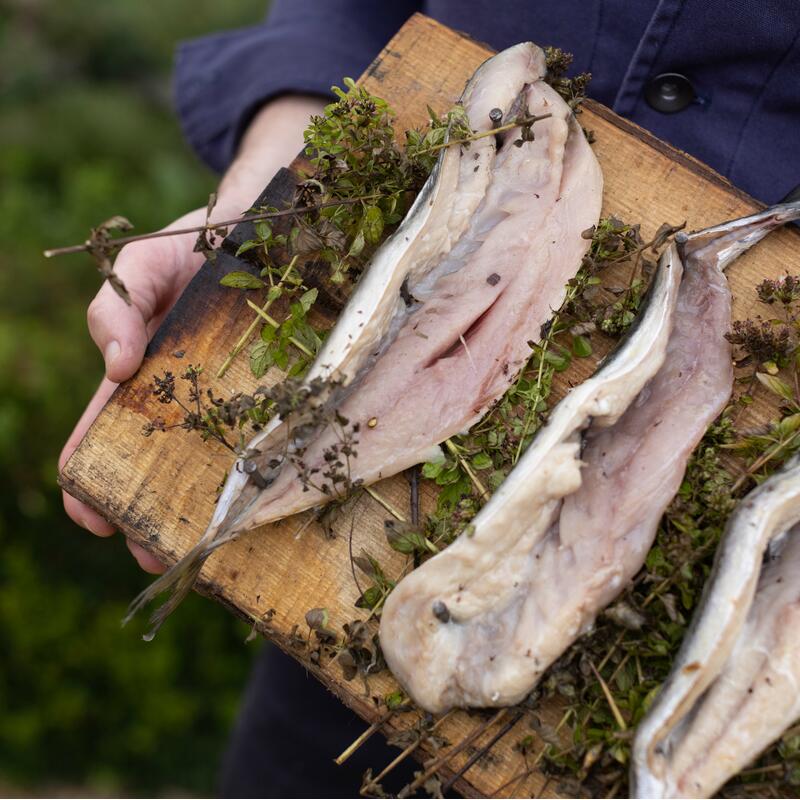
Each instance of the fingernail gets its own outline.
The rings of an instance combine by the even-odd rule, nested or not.
[[[115,359],[119,356],[121,349],[119,344],[116,340],[112,340],[106,347],[104,353],[104,357],[106,368],[107,370],[112,366]]]

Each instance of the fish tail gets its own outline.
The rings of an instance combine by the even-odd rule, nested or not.
[[[167,600],[154,611],[149,618],[150,628],[143,636],[144,641],[151,641],[161,626],[169,616],[181,603],[193,588],[201,570],[207,559],[218,547],[238,537],[235,532],[202,539],[175,564],[136,597],[130,604],[122,621],[124,627],[136,614],[165,592],[171,592]]]
[[[723,271],[739,256],[762,239],[775,228],[800,220],[800,200],[776,205],[759,212],[739,218],[692,233],[678,232],[674,240],[679,244],[683,255],[699,255],[701,251],[716,255],[717,267]]]

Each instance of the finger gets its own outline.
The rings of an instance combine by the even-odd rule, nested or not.
[[[163,301],[163,296],[170,290],[171,280],[162,272],[171,268],[166,261],[170,248],[162,243],[148,241],[129,245],[120,252],[115,267],[133,302],[129,305],[105,282],[87,309],[87,320],[90,334],[103,355],[106,371],[106,377],[115,382],[121,382],[131,377],[141,364],[148,341],[147,324]]]
[[[166,571],[166,567],[154,556],[138,544],[129,539],[125,539],[129,550],[143,570],[151,574],[161,574]]]
[[[58,464],[60,472],[82,439],[95,418],[115,389],[116,384],[104,378],[60,453]],[[65,511],[72,520],[82,527],[99,536],[109,536],[114,533],[115,528],[96,512],[67,493],[62,492]]]
[[[89,306],[87,314],[87,320],[90,333],[101,352],[105,363],[106,377],[110,380],[119,383],[131,377],[141,364],[147,344],[147,334],[145,321],[139,308],[135,305],[127,306],[119,298],[110,296],[104,286]]]

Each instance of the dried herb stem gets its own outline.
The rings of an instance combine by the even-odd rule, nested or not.
[[[412,795],[432,776],[451,759],[465,749],[487,730],[495,724],[502,721],[509,712],[509,708],[503,708],[485,722],[479,725],[469,734],[445,754],[437,758],[427,766],[419,776],[399,793],[398,797],[405,798]]]
[[[383,193],[374,193],[357,197],[339,199],[320,203],[277,211],[243,215],[232,219],[215,222],[210,222],[203,225],[185,228],[164,230],[129,236],[116,238],[110,241],[110,246],[119,247],[137,241],[194,233],[213,232],[221,228],[226,228],[241,223],[293,216],[297,216],[327,208],[353,204],[382,197]],[[47,258],[68,254],[90,251],[94,245],[90,239],[81,244],[45,250],[42,255]]]
[[[535,772],[536,768],[546,752],[549,746],[545,743],[531,764],[528,766],[526,761],[526,769],[523,771],[513,776],[496,789],[489,795],[492,797],[498,797],[503,790],[529,776]],[[573,712],[571,708],[568,708],[555,728],[553,732],[558,733],[565,724],[566,724]],[[546,782],[542,785],[546,787]]]
[[[775,772],[779,772],[785,770],[785,765],[781,763],[769,765],[745,770],[739,773],[739,777],[748,777]]]
[[[373,723],[334,760],[337,765],[341,765],[347,761],[361,746],[383,726],[393,714],[395,711],[390,709],[386,712]]]
[[[459,448],[450,438],[445,443],[447,448],[456,458],[472,482],[482,499],[488,499],[491,495],[472,469],[467,461],[463,457]]]
[[[452,775],[442,787],[442,793],[445,794],[451,789],[456,781],[461,777],[481,758],[517,725],[524,713],[521,709],[517,709],[512,715],[510,719],[494,734],[486,744],[478,749],[457,772]]]
[[[625,637],[625,632],[623,629],[619,634],[616,640],[612,644],[608,651],[598,666],[598,670],[602,670],[615,653],[618,646],[621,644]]]
[[[371,487],[364,487],[366,492],[394,517],[399,521],[404,523],[408,521],[406,519],[403,515],[397,508],[375,490]]]
[[[216,374],[216,378],[222,378],[236,357],[246,345],[254,333],[260,321],[257,315],[231,350],[226,359]],[[281,287],[285,280],[297,263],[299,256],[295,255],[279,279],[277,286]],[[267,312],[276,298],[272,295],[261,308],[262,311]]]
[[[519,117],[511,122],[487,131],[477,132],[463,138],[450,140],[418,151],[414,154],[418,156],[428,154],[451,146],[464,144],[501,133],[522,126],[529,126],[539,121],[552,117],[552,113],[541,115],[527,115]]]
[[[247,303],[250,308],[255,311],[257,315],[265,321],[271,326],[276,329],[280,328],[280,323],[278,322],[259,306],[247,298]],[[314,358],[314,353],[293,336],[289,337],[289,341],[302,352],[310,358]]]
[[[622,731],[627,730],[627,725],[611,693],[607,684],[591,660],[590,659],[589,665],[600,685],[602,691],[608,703],[617,724]]]
[[[365,795],[372,789],[378,786],[382,780],[419,747],[422,744],[423,738],[421,735],[418,739],[410,744],[377,775],[361,788],[360,794]],[[434,732],[452,715],[453,710],[447,712],[434,723],[428,732],[428,736]]]
[[[735,494],[744,484],[750,478],[762,467],[768,463],[785,448],[800,436],[800,429],[792,434],[786,439],[776,443],[753,462],[739,477],[733,485],[731,489],[731,495]]]

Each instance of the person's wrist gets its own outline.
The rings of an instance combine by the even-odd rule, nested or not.
[[[218,211],[242,211],[249,207],[280,168],[288,166],[303,148],[303,134],[311,115],[321,113],[326,103],[322,98],[305,95],[284,95],[265,104],[254,116],[243,136],[236,156],[220,183],[218,194]]]

